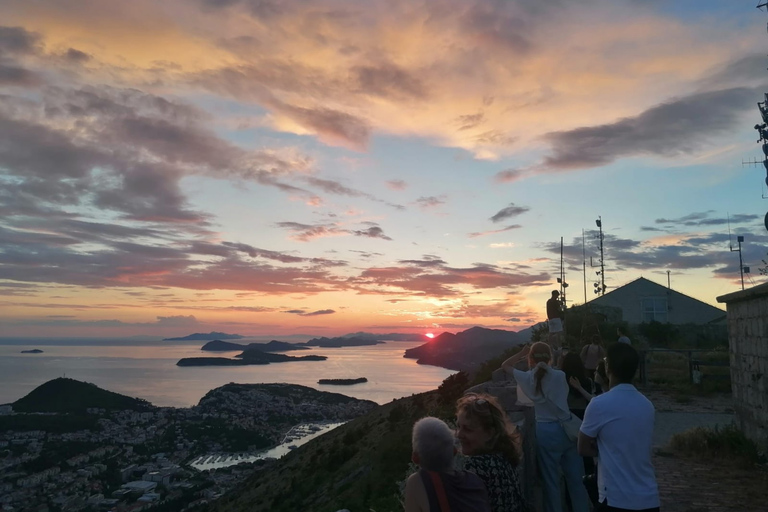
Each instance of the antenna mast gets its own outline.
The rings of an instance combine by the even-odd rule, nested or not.
[[[599,229],[599,233],[596,237],[599,242],[599,248],[600,254],[599,263],[600,271],[596,271],[596,273],[599,277],[599,281],[594,284],[594,293],[600,296],[604,295],[606,290],[605,279],[604,250],[604,236],[602,226],[601,216],[600,215],[596,221],[596,225]],[[591,265],[593,268],[599,265],[594,265],[591,260]]]
[[[744,241],[744,236],[738,235],[737,238],[738,248],[734,249],[732,244],[731,237],[729,215],[728,216],[729,243],[730,252],[739,252],[739,266],[741,282],[741,287],[743,291],[745,289],[744,284],[744,271],[749,269],[744,267],[743,263],[742,254],[742,250],[741,245]]]

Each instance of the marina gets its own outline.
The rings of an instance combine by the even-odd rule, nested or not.
[[[291,451],[319,436],[326,433],[345,423],[343,422],[329,422],[327,423],[304,423],[293,426],[285,435],[281,443],[275,447],[257,452],[225,453],[214,453],[200,456],[190,462],[190,466],[201,471],[224,468],[242,463],[247,463],[269,459],[279,459]]]

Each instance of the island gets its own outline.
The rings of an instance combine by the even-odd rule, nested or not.
[[[21,353],[24,354],[26,353],[31,354],[37,354],[44,353],[43,350],[37,349],[33,349],[29,350],[22,350]]]
[[[234,359],[218,357],[200,357],[182,358],[177,362],[177,366],[231,366],[254,365],[264,365],[273,363],[277,363],[297,361],[322,361],[327,359],[327,356],[310,355],[298,357],[281,354],[275,354],[258,351],[250,352],[247,357],[242,357],[238,359]]]
[[[244,336],[237,334],[229,334],[215,331],[208,333],[196,333],[188,335],[189,336],[170,338],[165,338],[161,341],[197,341],[220,340],[242,339]]]
[[[351,379],[322,379],[318,380],[318,384],[323,385],[351,385],[368,382],[368,379],[364,377],[359,378]]]
[[[246,351],[255,350],[263,352],[281,352],[297,350],[309,350],[304,344],[295,344],[274,340],[267,343],[251,343],[247,345],[219,340],[218,339],[209,342],[202,346],[200,350],[207,351],[232,351],[239,350]]]
[[[385,342],[373,339],[353,337],[337,337],[333,338],[321,337],[309,340],[306,344],[308,346],[314,346],[324,348],[331,348],[348,347],[374,345],[381,344]]]

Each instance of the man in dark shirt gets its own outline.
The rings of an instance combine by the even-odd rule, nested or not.
[[[563,322],[564,315],[559,298],[559,293],[557,290],[553,290],[550,298],[546,303],[549,334],[548,342],[553,349],[559,351],[562,344]]]

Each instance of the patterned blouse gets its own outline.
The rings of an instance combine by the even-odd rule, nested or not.
[[[477,474],[485,483],[493,512],[525,512],[527,509],[521,489],[518,473],[518,468],[514,467],[501,453],[490,454],[464,457],[464,470]]]

